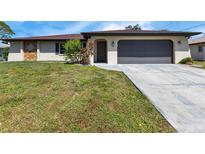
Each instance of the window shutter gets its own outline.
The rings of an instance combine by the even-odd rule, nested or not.
[[[59,43],[56,43],[55,48],[55,53],[58,54],[59,54]]]

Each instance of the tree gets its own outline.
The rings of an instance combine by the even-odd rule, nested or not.
[[[132,29],[133,28],[132,25],[128,25],[128,26],[124,28],[126,29],[129,30],[127,29]]]
[[[13,32],[13,31],[5,22],[1,21],[0,22],[0,39],[5,38],[9,38],[16,33]]]
[[[65,60],[70,62],[73,63],[80,63],[81,59],[81,52],[82,46],[80,40],[70,40],[66,42],[64,46],[65,50],[64,56],[65,54]]]
[[[16,33],[13,32],[13,31],[5,22],[1,21],[0,22],[0,39],[5,38],[9,38]],[[3,53],[1,54],[3,54],[3,58],[6,60],[8,60],[9,48],[10,47],[7,47],[3,49]],[[2,43],[6,43],[6,44],[9,42],[3,41],[2,42]]]
[[[130,30],[141,30],[141,26],[138,24],[137,24],[133,26],[131,25],[127,25],[129,26],[125,27],[125,29]]]

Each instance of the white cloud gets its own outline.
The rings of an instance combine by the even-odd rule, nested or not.
[[[76,22],[75,24],[66,26],[62,26],[62,28],[60,29],[53,27],[51,26],[53,25],[46,26],[43,28],[36,31],[34,35],[51,35],[66,34],[70,34],[79,33],[85,28],[94,23],[95,22]]]
[[[72,26],[67,28],[67,31],[70,33],[78,33],[82,32],[83,29],[94,23],[95,22],[90,21],[92,22],[85,21],[87,22],[79,22]]]
[[[57,27],[55,23],[49,22],[51,23],[46,23],[42,22],[38,21],[40,22],[35,22],[42,25],[39,25],[39,28],[31,28],[30,27],[26,29],[22,28],[21,22],[17,22],[13,23],[13,28],[14,26],[18,33],[19,30],[20,32],[20,34],[17,34],[16,37],[33,36],[39,36],[52,35],[69,34],[79,33],[83,31],[83,29],[84,29],[94,23],[95,22],[76,22],[72,24],[66,24],[68,23],[61,24],[60,28],[59,29],[59,24]]]
[[[123,29],[127,26],[130,25],[134,25],[138,24],[140,25],[142,29],[148,29],[146,30],[151,29],[152,29],[151,22],[145,21],[135,21],[137,22],[133,21],[128,22],[124,21],[126,22],[104,22],[98,26],[99,27],[95,30],[116,30]]]
[[[85,29],[90,29],[90,27],[88,26],[94,27],[92,26],[97,27],[93,30],[107,30],[120,29],[124,29],[126,26],[131,25],[139,24],[142,28],[143,29],[152,29],[151,22],[145,21],[135,22],[137,21],[129,21],[131,22],[123,21],[118,22],[116,21],[101,22],[91,21],[83,21],[68,23],[60,23],[50,22],[46,23],[40,21],[36,21],[35,24],[35,26],[33,27],[27,25],[22,25],[25,23],[22,21],[18,22],[14,22],[10,23],[14,29],[17,33],[15,37],[34,36],[56,35],[61,34],[70,34],[79,33],[84,31],[88,31]],[[25,28],[21,28],[24,27],[25,26]]]

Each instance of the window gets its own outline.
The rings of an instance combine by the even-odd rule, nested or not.
[[[82,42],[82,47],[85,48],[86,48],[86,42]]]
[[[64,43],[56,43],[56,54],[64,54],[65,50],[64,45]]]
[[[65,51],[64,44],[61,43],[60,45],[60,49],[59,53],[62,54],[64,54]]]
[[[200,45],[198,47],[198,52],[203,52],[203,47],[204,46]]]

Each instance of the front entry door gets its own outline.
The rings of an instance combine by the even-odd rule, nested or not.
[[[37,42],[35,41],[28,41],[24,42],[24,60],[27,61],[33,61],[37,60]]]
[[[100,41],[98,42],[97,43],[97,62],[99,62],[106,63],[107,61],[107,49],[106,42],[104,41]]]

